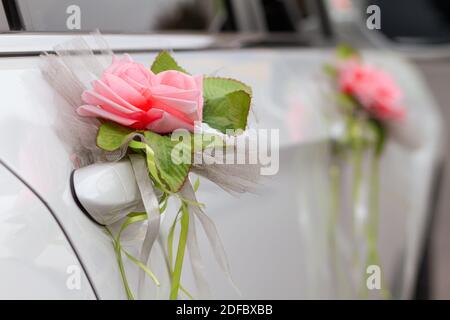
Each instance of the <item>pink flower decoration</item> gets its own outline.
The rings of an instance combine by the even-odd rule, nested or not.
[[[202,121],[203,93],[203,76],[192,76],[173,70],[166,71],[156,74],[142,65],[133,61],[129,55],[125,55],[121,60],[113,55],[113,62],[104,72],[101,79],[92,81],[92,89],[83,92],[82,98],[86,105],[80,106],[76,111],[82,116],[95,117],[113,121],[124,126],[140,130],[149,130],[159,133],[168,133],[180,128],[193,131],[194,121]]]
[[[402,93],[400,89],[390,76],[390,75],[372,66],[362,64],[354,60],[352,60],[340,66],[338,76],[339,89],[343,92],[352,96],[370,113],[375,117],[381,120],[400,120],[404,118],[406,111],[402,103]]]

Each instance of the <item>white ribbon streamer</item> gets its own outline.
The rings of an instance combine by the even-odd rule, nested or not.
[[[158,198],[155,193],[150,179],[148,175],[148,171],[145,160],[141,155],[131,154],[129,156],[140,192],[145,209],[147,213],[147,218],[148,220],[146,234],[142,246],[140,254],[140,261],[146,265],[147,265],[151,250],[159,234],[160,222],[160,214]],[[143,296],[143,291],[145,280],[145,273],[141,268],[139,271],[138,294],[139,298]]]
[[[200,299],[206,299],[211,297],[211,294],[209,286],[205,276],[204,275],[204,267],[200,253],[197,237],[195,222],[195,216],[192,210],[192,206],[188,206],[189,216],[189,226],[187,240],[187,247],[188,251],[195,283],[197,288],[198,294]],[[186,181],[187,184],[191,182]]]
[[[199,206],[191,205],[189,207],[189,212],[194,214],[199,220],[204,230],[214,254],[216,260],[228,280],[239,296],[242,296],[241,292],[234,282],[231,275],[231,271],[224,247],[220,238],[216,227],[213,221],[203,212]],[[180,193],[183,197],[193,202],[197,202],[194,190],[188,178],[180,191]],[[201,275],[201,270],[202,262],[198,260],[195,260],[192,266],[194,275]],[[194,244],[187,244],[189,248],[194,249],[194,258],[198,259],[199,255],[195,257],[195,250],[198,250],[198,244]],[[191,241],[195,240],[191,237]],[[189,238],[189,232],[188,235],[188,242]]]

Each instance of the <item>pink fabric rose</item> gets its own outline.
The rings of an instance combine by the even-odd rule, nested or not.
[[[125,55],[121,60],[113,55],[113,62],[104,72],[101,79],[92,81],[93,89],[82,92],[82,100],[87,104],[79,107],[77,111],[81,116],[96,117],[113,121],[124,126],[140,130],[149,130],[159,133],[169,133],[177,129],[182,128],[193,131],[194,121],[202,121],[203,93],[203,76],[192,76],[173,70],[166,71],[156,74],[142,65],[133,61],[129,55]]]
[[[400,89],[390,76],[390,75],[372,66],[359,63],[358,61],[353,60],[344,64],[339,68],[338,81],[340,90],[345,93],[351,95],[367,110],[375,117],[384,120],[399,120],[404,118],[406,112],[404,107],[401,103],[402,97],[402,93]]]

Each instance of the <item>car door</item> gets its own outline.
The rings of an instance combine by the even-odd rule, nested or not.
[[[0,163],[0,299],[96,299],[96,294],[80,261],[76,251],[63,228],[47,204],[9,168]]]

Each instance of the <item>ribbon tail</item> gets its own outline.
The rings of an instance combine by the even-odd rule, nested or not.
[[[189,216],[190,214],[189,226],[187,242],[187,247],[191,264],[191,266],[198,293],[200,299],[206,299],[211,297],[211,294],[209,286],[205,276],[204,275],[204,267],[200,253],[195,227],[195,216],[192,212],[190,207],[189,209]]]
[[[152,248],[159,234],[160,222],[160,215],[158,199],[154,191],[152,183],[148,176],[148,171],[145,160],[141,155],[133,154],[129,156],[141,195],[145,210],[146,210],[148,220],[146,234],[141,248],[140,257],[140,261],[146,265],[148,262]],[[143,297],[143,290],[145,282],[145,273],[142,269],[139,271],[138,292],[138,296]]]
[[[214,254],[216,260],[228,280],[239,296],[243,296],[241,292],[234,282],[232,278],[231,271],[227,257],[224,247],[220,238],[216,227],[214,223],[203,211],[199,206],[189,206],[191,211],[199,220],[204,230]],[[191,184],[189,180],[187,180],[180,191],[180,192],[185,198],[190,200],[194,202],[198,202],[196,198],[195,193]]]

